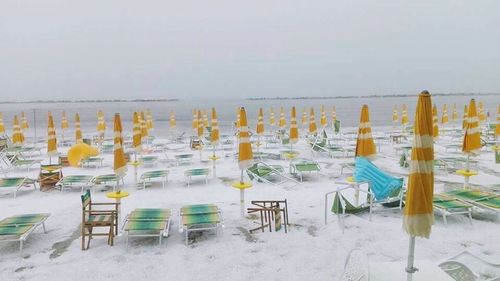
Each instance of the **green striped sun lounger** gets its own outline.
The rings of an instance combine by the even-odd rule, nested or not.
[[[154,181],[152,180],[160,180],[162,184],[162,187],[165,188],[165,186],[166,182],[167,184],[169,171],[167,170],[157,170],[153,171],[149,171],[142,174],[140,183],[143,187],[144,189]]]
[[[22,253],[23,245],[31,233],[40,225],[42,225],[44,233],[46,234],[45,221],[51,214],[40,213],[42,214],[27,214],[19,215],[8,217],[0,221],[0,242],[20,242],[20,253]]]
[[[178,166],[181,165],[187,165],[191,164],[193,156],[193,154],[179,154],[174,156],[176,160]]]
[[[483,209],[495,212],[497,216],[500,212],[500,195],[495,193],[478,190],[458,189],[454,190],[443,193],[450,197],[459,199]]]
[[[179,213],[180,217],[180,231],[185,233],[185,242],[187,246],[189,242],[189,233],[194,232],[199,232],[207,230],[215,230],[216,236],[218,236],[221,231],[223,225],[222,212],[216,205],[212,204],[203,204],[199,205],[190,205],[182,207]]]
[[[447,225],[447,216],[454,215],[459,215],[463,214],[467,215],[471,224],[472,224],[472,216],[471,212],[472,208],[472,205],[457,199],[445,195],[435,194],[433,198],[433,205],[435,210],[441,214],[445,225]]]
[[[308,173],[312,173],[314,172],[319,173],[320,169],[320,167],[318,163],[314,162],[310,161],[312,162],[303,162],[291,163],[291,174],[294,174],[299,176],[301,183],[303,180],[303,174]]]
[[[208,177],[211,171],[209,168],[197,168],[193,169],[189,169],[185,171],[184,175],[187,182],[187,185],[189,188],[191,180],[193,176],[204,176],[205,178],[205,184],[208,184]]]
[[[158,162],[158,157],[156,156],[143,156],[139,158],[139,160],[143,165],[148,166],[152,166],[150,167],[156,166],[156,165]]]
[[[171,211],[170,209],[149,208],[141,208],[133,211],[126,217],[124,227],[123,225],[123,230],[126,234],[126,244],[128,248],[129,237],[158,237],[159,241],[159,245],[161,245],[162,237],[168,236],[170,227]]]
[[[98,168],[103,166],[103,164],[104,158],[100,157],[88,157],[90,158],[83,159],[81,162],[81,166],[84,167],[93,167],[97,169]]]
[[[99,175],[94,177],[91,182],[94,189],[98,186],[111,186],[114,192],[120,179],[116,174],[106,174],[104,175]],[[122,184],[123,182],[123,178],[121,178]]]
[[[15,199],[17,195],[17,192],[20,188],[25,187],[32,185],[35,190],[36,190],[35,181],[31,180],[26,177],[12,177],[8,178],[0,178],[0,190],[13,189],[14,197]]]
[[[94,177],[93,176],[85,175],[67,175],[69,176],[64,176],[57,184],[56,182],[56,187],[59,187],[62,193],[64,189],[76,187],[81,187],[81,191],[83,194],[84,189],[91,186],[91,182]]]

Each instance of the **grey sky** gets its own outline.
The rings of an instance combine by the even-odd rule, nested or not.
[[[24,100],[38,98],[133,98],[139,95],[148,98],[225,97],[231,95],[244,97],[261,96],[311,96],[386,93],[415,93],[425,88],[435,92],[500,92],[500,15],[500,1],[427,0],[413,1],[396,0],[296,1],[289,0],[211,1],[43,0],[1,0],[0,6],[0,100]]]

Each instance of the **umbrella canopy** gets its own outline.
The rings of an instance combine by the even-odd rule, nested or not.
[[[198,115],[198,125],[197,134],[199,139],[201,140],[203,138],[204,134],[204,126],[202,118],[202,114],[201,110],[198,110],[197,117]]]
[[[483,102],[478,102],[478,109],[477,107],[478,113],[478,118],[480,123],[484,122],[486,120],[486,116],[484,111]]]
[[[136,152],[141,152],[142,148],[142,138],[141,127],[140,123],[139,116],[138,112],[134,112],[133,115],[133,146]]]
[[[176,123],[175,112],[173,110],[170,112],[169,125],[170,129],[172,129],[176,127]]]
[[[409,123],[407,107],[406,104],[403,104],[402,106],[401,123],[404,127],[405,126]]]
[[[297,124],[296,115],[296,110],[294,106],[293,105],[291,112],[290,131],[289,133],[290,143],[297,143],[299,137]],[[325,117],[326,119],[326,116]]]
[[[456,104],[453,104],[452,115],[452,121],[454,122],[458,120],[458,114]]]
[[[264,122],[263,109],[261,108],[259,108],[259,111],[257,124],[256,131],[257,135],[258,135],[262,136],[264,133]]]
[[[21,127],[23,130],[29,128],[29,125],[24,111],[22,112],[21,113]]]
[[[149,133],[146,120],[145,117],[145,113],[142,111],[141,110],[139,118],[141,131],[141,138],[143,141],[146,140],[149,135]]]
[[[13,144],[17,145],[21,145],[23,144],[25,139],[21,129],[17,115],[14,116],[13,125],[13,133],[12,140]]]
[[[328,122],[326,114],[324,107],[325,106],[321,106],[321,114],[320,123],[323,128],[325,128],[327,126]]]
[[[146,111],[146,124],[148,131],[154,129],[154,126],[152,114],[150,110],[148,108]]]
[[[98,151],[97,148],[89,146],[88,144],[84,143],[74,144],[68,151],[67,154],[68,161],[71,167],[77,167],[81,164],[80,163],[81,160],[89,158],[89,157],[98,155]]]
[[[271,126],[275,126],[276,124],[274,109],[271,106],[270,111],[270,116],[269,123]]]
[[[280,129],[284,129],[286,126],[286,122],[284,109],[282,106],[280,109],[279,127]]]
[[[498,105],[497,114],[497,120],[495,128],[495,135],[497,139],[500,139],[500,105]]]
[[[376,154],[376,147],[372,136],[369,115],[369,110],[367,105],[363,105],[361,111],[360,118],[360,122],[358,131],[358,135],[357,139],[355,156],[360,157],[373,158]]]
[[[302,110],[301,122],[302,126],[306,125],[307,123],[307,114],[305,106]]]
[[[462,151],[467,154],[473,154],[478,153],[481,148],[479,120],[477,115],[475,99],[471,99],[468,109],[467,124],[465,131],[463,142]]]
[[[114,164],[113,166],[114,172],[117,176],[122,177],[126,175],[127,167],[123,149],[122,126],[120,115],[117,113],[115,113],[114,120]]]
[[[76,113],[75,116],[75,134],[76,144],[81,143],[83,142],[82,133],[80,125],[80,117],[78,113]]]
[[[98,123],[97,124],[97,129],[98,133],[103,137],[106,129],[106,125],[105,121],[104,112],[101,110],[99,110],[97,114]]]
[[[397,106],[394,106],[393,110],[392,119],[393,123],[396,124],[397,124],[399,119],[398,115],[398,111]]]
[[[253,165],[253,154],[249,135],[247,119],[245,108],[242,106],[239,113],[240,117],[240,121],[239,142],[239,147],[238,162],[240,170],[245,170]]]
[[[468,107],[466,104],[464,107],[463,120],[462,124],[462,128],[465,130],[467,126],[468,111]]]
[[[5,126],[3,120],[3,115],[0,111],[0,134],[5,134]]]
[[[212,145],[216,145],[219,141],[219,129],[218,124],[217,115],[215,107],[212,108],[211,117],[211,134],[210,136]]]
[[[432,225],[434,222],[433,205],[434,181],[433,162],[434,158],[433,137],[432,103],[430,94],[424,90],[419,96],[415,115],[414,138],[411,153],[411,159],[409,171],[409,177],[406,204],[403,217],[403,227],[408,234],[413,237],[417,236],[428,238],[430,234]]]
[[[447,105],[445,104],[444,103],[442,114],[441,122],[443,125],[447,124],[449,120],[448,115]]]
[[[64,131],[68,129],[69,127],[68,120],[66,114],[66,112],[64,111],[62,112],[61,129]]]
[[[433,123],[433,137],[436,138],[439,136],[438,118],[438,111],[436,105],[434,105],[432,109]]]
[[[56,155],[57,153],[57,144],[55,127],[53,117],[51,112],[49,110],[48,117],[48,128],[47,149],[47,153],[49,156]]]
[[[315,116],[314,109],[312,106],[310,109],[310,114],[309,119],[310,117],[309,124],[309,133],[311,134],[315,134],[317,132],[317,128],[315,120]]]
[[[197,111],[196,109],[193,109],[193,112],[192,117],[193,115],[192,122],[192,129],[195,131],[199,130],[198,129],[198,121],[199,123]]]

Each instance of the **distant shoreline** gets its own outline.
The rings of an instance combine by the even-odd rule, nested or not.
[[[253,100],[251,101],[260,100],[305,100],[328,99],[347,99],[370,98],[388,98],[411,97],[416,97],[416,94],[388,94],[386,95],[371,95],[349,96],[334,96],[312,97],[273,97],[265,98],[267,97],[248,98],[245,100]],[[447,94],[443,93],[438,93],[436,94],[432,94],[432,96],[485,96],[500,95],[499,93],[451,93]]]
[[[0,104],[15,104],[38,103],[101,103],[134,102],[173,102],[180,101],[177,99],[133,99],[129,100],[115,99],[104,99],[102,100],[44,100],[22,101],[0,101]]]

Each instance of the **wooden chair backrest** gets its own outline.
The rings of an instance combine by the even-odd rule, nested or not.
[[[91,204],[91,194],[89,190],[87,190],[85,194],[81,195],[82,205],[82,209],[86,210],[85,209]]]

